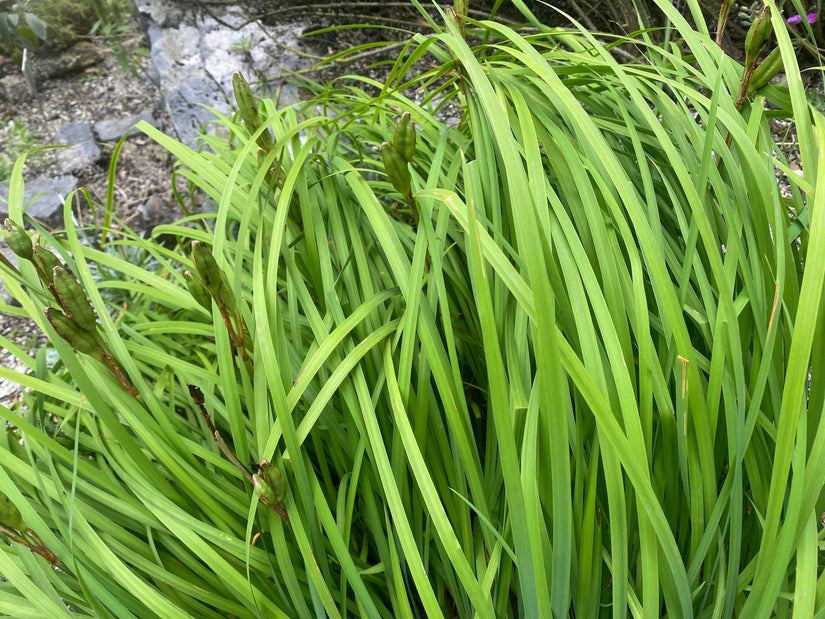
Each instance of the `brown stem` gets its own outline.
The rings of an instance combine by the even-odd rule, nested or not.
[[[717,45],[721,47],[723,34],[726,28],[730,10],[731,0],[724,0],[721,6],[719,16],[715,41]]]
[[[758,56],[746,69],[742,79],[740,83],[740,87],[737,100],[735,104],[737,111],[741,112],[745,102],[750,81],[758,64]]]
[[[219,309],[224,323],[229,335],[232,346],[241,350],[244,362],[250,359],[245,347],[244,326],[239,310],[236,310],[236,320],[238,324],[238,328],[236,331],[231,317],[227,308],[219,304]]]
[[[279,501],[275,500],[274,502],[270,501],[264,497],[259,495],[261,499],[267,506],[278,514],[285,522],[289,523],[289,517],[284,507]]]
[[[196,385],[188,385],[190,395],[195,403],[199,408],[202,417],[208,429],[211,433],[216,443],[220,449],[233,464],[238,468],[253,487],[255,486],[255,481],[252,475],[246,467],[240,462],[236,456],[224,441],[220,433],[215,427],[208,412],[205,407],[205,400],[202,392]],[[280,516],[284,521],[289,522],[289,518],[285,509],[278,500],[270,501],[259,495],[263,502]]]
[[[748,88],[753,74],[758,64],[758,56],[745,70],[740,85],[739,91],[735,105],[738,112],[741,112],[747,97]],[[725,142],[726,147],[730,146],[732,139],[732,134],[728,130]],[[717,166],[717,170],[721,172],[723,165],[723,160],[720,156]]]
[[[199,408],[202,417],[209,431],[211,432],[216,443],[221,450],[227,457],[243,474],[248,481],[254,484],[252,476],[244,465],[238,459],[232,451],[226,444],[218,430],[215,427],[208,412],[205,407],[203,393],[199,388],[193,385],[188,385],[189,389],[190,395],[195,403]]]
[[[29,528],[25,533],[12,529],[0,524],[0,534],[4,535],[9,538],[12,542],[18,543],[25,546],[30,550],[41,556],[53,565],[62,563],[54,553],[44,545],[42,541],[36,533]],[[34,539],[34,543],[26,538],[26,534]]]
[[[116,360],[109,352],[102,348],[101,349],[101,358],[99,360],[105,364],[115,379],[134,397],[138,397],[139,392],[131,383],[125,375]]]

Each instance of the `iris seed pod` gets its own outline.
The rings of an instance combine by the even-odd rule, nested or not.
[[[207,290],[222,310],[234,313],[236,308],[235,298],[222,272],[210,251],[199,240],[192,243],[193,257],[197,272]]]
[[[224,281],[221,286],[218,295],[215,300],[220,307],[228,312],[227,316],[235,316],[237,307],[234,294],[228,284]]]
[[[209,249],[199,241],[192,242],[192,254],[197,272],[206,288],[213,297],[217,298],[222,281],[222,273]]]
[[[200,278],[199,278],[187,269],[184,273],[184,277],[188,289],[190,293],[195,300],[197,302],[211,313],[212,309],[212,304],[210,295]]]
[[[260,473],[252,475],[253,484],[256,492],[263,502],[280,516],[284,521],[289,522],[289,517],[282,503],[284,496],[284,480],[279,470],[266,460],[262,460],[260,464]]]
[[[778,46],[764,59],[754,71],[748,84],[748,93],[753,92],[767,85],[782,69],[784,65],[780,50]]]
[[[26,531],[28,527],[18,509],[4,493],[0,492],[0,526],[19,532]]]
[[[9,246],[18,257],[31,260],[33,256],[33,248],[30,236],[20,225],[7,218],[5,221],[5,226],[9,232],[5,238]]]
[[[276,501],[281,502],[283,501],[285,492],[285,481],[279,469],[275,465],[263,459],[260,464],[261,472],[264,477],[267,484],[269,486]]]
[[[256,492],[261,499],[268,505],[274,505],[276,500],[274,491],[264,478],[263,474],[253,474],[253,484]]]
[[[84,290],[72,274],[62,267],[53,267],[53,285],[57,296],[57,300],[63,312],[83,329],[87,331],[93,331],[96,327],[96,316]]]
[[[33,254],[32,261],[44,286],[49,287],[53,284],[53,272],[55,267],[61,267],[62,265],[60,261],[56,256],[46,249],[39,245],[39,241],[35,240],[33,247]]]
[[[254,133],[260,126],[260,120],[258,115],[257,104],[248,84],[240,71],[233,74],[233,89],[235,98],[242,118],[250,133]]]
[[[411,190],[411,177],[406,162],[391,144],[385,141],[382,145],[382,156],[385,170],[393,187],[406,198],[409,194]]]
[[[415,126],[411,119],[410,112],[405,112],[400,119],[395,132],[393,146],[400,156],[408,163],[412,161],[415,152],[416,134]]]
[[[745,46],[746,60],[745,64],[746,68],[750,66],[757,61],[761,49],[765,41],[769,38],[772,33],[772,25],[770,15],[770,7],[764,6],[752,23],[746,35]]]
[[[82,328],[76,323],[60,311],[54,308],[45,308],[47,318],[55,330],[63,339],[69,343],[72,348],[81,353],[90,355],[101,360],[103,355],[102,344],[96,331],[88,331]]]
[[[248,83],[240,72],[233,73],[233,89],[235,98],[245,125],[251,136],[261,127],[261,121],[258,109],[257,101],[254,96]],[[268,129],[262,132],[257,141],[259,145],[267,154],[273,146],[271,137]]]

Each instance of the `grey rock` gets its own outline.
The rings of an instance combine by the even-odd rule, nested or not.
[[[210,109],[223,113],[228,113],[229,105],[222,91],[215,82],[208,77],[201,75],[184,79],[170,90],[166,98],[166,103],[170,120],[180,140],[187,145],[194,142],[207,123],[215,120],[215,114]]]
[[[76,187],[78,179],[70,175],[66,175],[57,178],[39,177],[25,183],[23,197],[23,208],[28,215],[50,228],[63,228],[63,207],[66,196]],[[0,220],[4,220],[8,215],[9,183],[0,183]]]
[[[77,43],[56,57],[47,59],[43,63],[39,71],[44,77],[48,78],[63,77],[80,71],[96,64],[102,60],[102,54],[90,41],[82,41]]]
[[[154,120],[151,109],[146,109],[136,114],[124,118],[103,120],[95,124],[94,129],[98,137],[101,142],[115,142],[128,133],[131,136],[139,132],[133,127],[140,121],[144,121],[157,128],[158,123]]]
[[[179,25],[184,15],[184,10],[178,3],[165,0],[135,0],[137,11],[147,19],[161,27],[175,27]]]
[[[179,27],[162,30],[162,35],[156,41],[153,47],[151,55],[160,74],[162,79],[173,79],[181,75],[190,74],[199,69],[203,69],[201,50],[201,33],[196,27],[182,23]]]
[[[165,59],[160,43],[165,35],[165,31],[160,27],[150,22],[145,31],[150,45],[150,57],[156,72],[161,76],[161,70],[165,76],[168,69],[168,60]]]
[[[243,54],[232,50],[231,46],[237,41],[239,36],[244,36],[243,31],[237,33],[225,30],[214,30],[205,34],[203,38],[203,58],[210,75],[219,84],[226,95],[232,95],[232,75],[237,71],[242,69],[248,72]],[[257,37],[252,41],[256,41],[260,37]]]
[[[230,109],[225,93],[211,75],[212,63],[207,69],[202,53],[201,31],[191,24],[182,23],[173,28],[161,28],[157,25],[150,25],[147,32],[151,45],[151,57],[158,74],[170,122],[182,143],[191,144],[197,139],[205,124],[215,119],[215,114],[202,106],[207,106],[225,114]]]
[[[14,402],[16,395],[20,393],[21,389],[20,385],[10,380],[0,380],[0,402],[7,406],[11,406],[10,402]],[[5,297],[5,292],[0,289],[0,293]],[[25,372],[27,368],[21,368],[20,371]]]
[[[70,146],[55,151],[59,167],[64,173],[78,174],[101,159],[101,152],[94,140],[90,123],[70,123],[61,127],[57,132],[57,139],[59,144]]]
[[[214,30],[230,30],[237,33],[241,33],[243,29],[251,26],[257,30],[257,22],[253,21],[250,23],[248,13],[238,5],[240,3],[228,3],[218,11],[212,11],[210,15],[200,11],[195,17],[195,21],[199,28],[203,32],[208,32]],[[220,15],[220,22],[215,17],[218,12]]]
[[[224,115],[236,107],[232,86],[232,75],[240,70],[249,78],[263,78],[263,84],[254,83],[253,88],[271,92],[279,85],[284,74],[311,66],[312,59],[292,51],[304,47],[299,37],[306,25],[264,26],[257,21],[250,21],[247,13],[230,3],[212,4],[208,14],[193,5],[161,0],[134,0],[142,17],[150,45],[151,55],[170,122],[181,141],[192,146],[208,123],[217,120],[214,111]],[[288,84],[281,89],[281,104],[298,101],[297,89]],[[244,42],[245,50],[236,49],[239,42]]]
[[[5,100],[12,104],[18,104],[30,100],[31,96],[26,81],[22,75],[16,74],[10,74],[0,79],[0,93]]]
[[[146,202],[140,205],[137,209],[139,220],[139,228],[144,230],[151,231],[155,226],[169,223],[175,220],[179,215],[178,209],[165,200],[160,195],[154,194],[147,198]]]

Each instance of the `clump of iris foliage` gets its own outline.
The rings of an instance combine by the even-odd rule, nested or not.
[[[694,4],[692,28],[668,1],[660,3],[672,29],[615,40],[638,51],[638,60],[619,65],[606,46],[585,31],[534,27],[524,32],[447,13],[428,36],[415,35],[383,84],[351,76],[317,89],[314,100],[290,108],[238,96],[244,115],[219,119],[230,139],[205,135],[197,152],[144,125],[178,160],[176,175],[218,208],[156,229],[150,239],[105,228],[100,243],[85,246],[66,206],[66,231],[52,235],[22,214],[20,162],[11,184],[10,218],[39,230],[39,245],[52,248],[91,300],[97,323],[63,290],[73,279],[21,258],[19,271],[2,266],[7,290],[22,304],[2,311],[30,317],[47,333],[60,361],[41,350],[33,357],[1,340],[31,368],[24,374],[0,368],[0,375],[27,388],[14,410],[0,407],[0,514],[8,543],[0,546],[0,614],[17,617],[551,617],[808,617],[825,615],[825,584],[819,574],[825,470],[825,321],[822,316],[825,264],[825,152],[818,142],[825,120],[807,105],[791,40],[775,7],[771,21],[788,84],[761,88],[738,103],[744,68],[715,44]],[[804,176],[792,173],[768,130],[772,116],[793,119]],[[406,111],[417,127],[410,165],[385,156]],[[420,57],[438,67],[408,82],[405,75]],[[790,186],[786,197],[777,179],[784,171]]]

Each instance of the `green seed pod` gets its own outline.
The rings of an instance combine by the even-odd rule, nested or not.
[[[71,319],[84,330],[93,331],[96,327],[96,316],[84,290],[72,274],[62,267],[54,267],[53,272],[53,286],[56,293],[56,300],[67,317]]]
[[[285,480],[279,469],[274,465],[266,460],[262,460],[260,464],[261,474],[270,488],[275,499],[279,502],[283,502],[285,491]]]
[[[212,304],[210,295],[200,278],[199,278],[187,269],[184,273],[184,277],[188,289],[193,298],[202,306],[211,313],[212,309]]]
[[[33,255],[31,259],[44,286],[49,287],[53,285],[53,276],[54,268],[63,266],[56,256],[46,249],[39,245],[39,239],[35,238],[33,246]]]
[[[231,313],[235,312],[236,305],[234,296],[226,279],[210,251],[200,241],[194,241],[192,245],[193,258],[197,272],[210,295],[214,298],[218,306]]]
[[[33,248],[30,236],[20,225],[7,218],[5,221],[5,226],[9,232],[5,238],[8,245],[17,256],[25,259],[32,260],[33,254]]]
[[[274,505],[276,501],[274,491],[266,481],[262,474],[253,474],[253,484],[256,492],[261,499],[269,506]]]
[[[409,194],[411,190],[411,177],[406,162],[391,144],[385,141],[382,145],[382,156],[385,170],[393,187],[406,198]]]
[[[261,127],[261,121],[258,109],[257,101],[254,96],[248,83],[240,72],[233,73],[233,89],[235,98],[242,118],[251,136]],[[271,149],[273,145],[268,128],[262,132],[257,141],[259,145],[267,154]]]
[[[82,328],[75,322],[58,310],[54,308],[45,308],[47,318],[55,330],[63,339],[69,343],[72,348],[81,353],[89,355],[99,359],[103,359],[103,354],[102,343],[99,336],[96,331],[88,331]]]
[[[19,532],[26,531],[28,527],[18,509],[4,493],[0,492],[0,526]]]
[[[250,133],[254,133],[260,127],[260,120],[258,115],[257,104],[248,84],[240,71],[233,74],[233,89],[235,98],[242,118]]]
[[[192,255],[198,275],[206,288],[213,297],[217,298],[223,279],[222,273],[216,262],[214,257],[207,247],[202,243],[195,240],[192,244]]]
[[[219,293],[215,300],[219,307],[226,310],[228,316],[235,316],[237,308],[234,294],[228,284],[224,281],[220,288]]]
[[[770,7],[764,6],[751,25],[746,35],[745,46],[746,59],[745,66],[749,67],[758,60],[759,54],[764,43],[768,39],[772,33],[772,25],[770,15]]]
[[[764,59],[754,71],[748,84],[748,92],[749,94],[768,84],[782,69],[784,65],[780,50],[778,46]]]
[[[395,132],[393,146],[400,156],[408,163],[412,161],[415,152],[416,134],[415,126],[411,119],[410,112],[405,112],[400,119]]]

